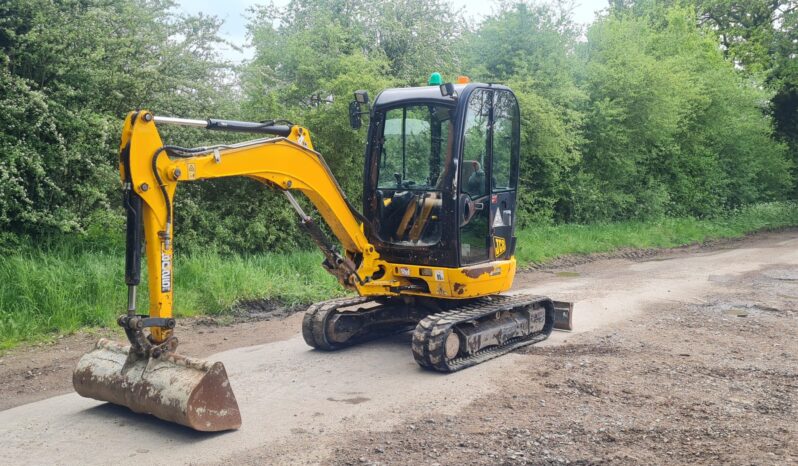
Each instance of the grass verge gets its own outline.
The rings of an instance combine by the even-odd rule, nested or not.
[[[716,239],[737,238],[753,232],[798,225],[798,202],[773,202],[749,206],[732,211],[718,217],[709,219],[681,218],[667,218],[649,221],[630,221],[584,225],[573,224],[530,227],[517,232],[516,258],[521,266],[531,263],[542,263],[562,256],[605,252],[609,252],[623,248],[666,248],[698,243]]]
[[[0,349],[9,348],[20,342],[73,331],[80,328],[113,325],[116,318],[125,308],[127,296],[123,273],[124,252],[118,246],[87,247],[83,244],[59,244],[43,247],[26,245],[17,252],[0,257]],[[334,279],[320,265],[322,256],[315,252],[297,252],[289,254],[264,254],[256,256],[223,256],[209,251],[175,256],[175,313],[179,316],[228,313],[236,302],[264,298],[275,299],[289,304],[308,303],[345,294]],[[756,205],[737,210],[717,218],[703,220],[687,218],[621,222],[604,224],[539,226],[518,231],[517,257],[521,266],[534,262],[542,262],[566,255],[607,252],[626,247],[637,248],[672,247],[715,239],[739,237],[755,231],[798,225],[798,203],[781,202]],[[139,309],[147,310],[147,287],[141,287]]]
[[[125,311],[127,293],[124,281],[124,251],[85,251],[65,246],[41,250],[31,250],[0,258],[0,349],[11,347],[21,341],[34,339],[53,333],[68,333],[82,327],[109,326]],[[287,304],[303,303],[326,299],[344,294],[333,277],[321,267],[321,255],[314,252],[297,252],[289,254],[267,254],[245,257],[232,257],[211,253],[177,254],[175,260],[175,315],[182,316],[228,313],[236,302],[262,298],[276,299]],[[139,290],[139,309],[146,313],[148,303],[146,285]],[[146,271],[141,282],[146,284]]]

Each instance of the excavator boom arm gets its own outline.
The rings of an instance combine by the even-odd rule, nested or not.
[[[121,322],[132,338],[134,326],[151,327],[151,340],[159,344],[169,339],[174,323],[172,316],[173,200],[177,185],[182,182],[244,175],[284,192],[293,206],[300,214],[303,223],[328,257],[324,265],[347,287],[361,289],[368,278],[380,269],[379,256],[364,234],[362,224],[355,215],[321,154],[313,150],[309,132],[300,126],[280,126],[241,122],[234,129],[219,120],[208,120],[206,128],[213,129],[254,131],[278,136],[228,145],[191,149],[185,149],[164,145],[155,123],[177,124],[200,126],[203,121],[155,117],[148,111],[131,112],[126,119],[120,151],[120,172],[126,191],[125,199],[128,212],[128,247],[126,277],[129,288],[128,318],[131,322]],[[150,307],[148,316],[135,316],[135,297],[139,270],[140,230],[142,226],[146,245]],[[289,192],[300,191],[311,201],[343,247],[346,256],[338,256],[322,236],[322,232],[304,212]]]

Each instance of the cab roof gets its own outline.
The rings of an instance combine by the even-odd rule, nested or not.
[[[449,96],[445,96],[441,95],[439,86],[423,86],[421,87],[391,88],[384,90],[378,94],[374,101],[373,108],[378,109],[381,107],[387,107],[406,102],[418,101],[433,102],[449,105],[453,105],[457,102]],[[466,84],[454,84],[454,88],[458,95],[463,95],[466,88],[481,87],[492,87],[496,88],[507,89],[505,86],[494,84],[472,83]]]

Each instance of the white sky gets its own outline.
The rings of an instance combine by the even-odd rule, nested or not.
[[[225,21],[221,29],[221,35],[229,41],[240,46],[245,46],[245,37],[246,11],[248,7],[257,4],[267,4],[269,0],[223,0],[178,0],[181,8],[184,12],[193,14],[200,12],[214,15]],[[490,13],[496,2],[492,0],[448,0],[457,8],[463,8],[466,16],[471,19],[478,19]],[[574,19],[580,23],[590,23],[594,19],[595,13],[607,7],[608,0],[575,0]],[[252,57],[252,50],[245,48],[242,53],[226,47],[220,50],[224,57],[237,62]],[[274,0],[275,4],[279,6],[287,4],[289,0]]]

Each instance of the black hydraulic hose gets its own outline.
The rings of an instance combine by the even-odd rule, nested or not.
[[[130,158],[130,140],[125,147],[120,154],[120,160],[125,170],[125,182],[130,183],[131,181]],[[131,130],[133,129],[138,118],[139,112],[137,111],[132,115],[131,120]]]
[[[156,150],[152,158],[151,164],[153,173],[163,196],[167,213],[167,225],[171,226],[173,222],[172,204],[169,199],[166,187],[157,169],[157,160],[159,155],[165,151],[169,150],[174,151],[176,156],[181,157],[189,157],[196,153],[206,152],[208,149],[204,147],[198,148],[185,148],[177,146],[165,145]]]
[[[167,146],[163,146],[154,153],[152,160],[152,170],[164,199],[167,215],[166,214],[167,229],[172,225],[172,206],[164,183],[157,169],[157,159],[159,155],[167,149]]]

